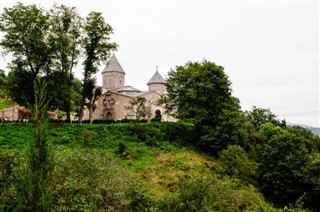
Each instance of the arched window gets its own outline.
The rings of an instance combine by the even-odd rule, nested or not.
[[[112,118],[112,114],[113,113],[109,112],[107,114],[107,119],[111,119]]]
[[[160,110],[156,110],[155,113],[155,118],[159,118],[161,121],[162,114],[161,116],[161,111]]]

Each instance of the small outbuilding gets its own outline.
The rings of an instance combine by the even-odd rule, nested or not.
[[[13,121],[22,120],[26,120],[30,119],[30,110],[27,109],[23,106],[18,106],[20,105],[8,108],[7,108],[0,110],[0,117],[2,121]]]

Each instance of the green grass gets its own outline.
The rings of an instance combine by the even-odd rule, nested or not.
[[[5,99],[0,99],[0,110],[1,110],[5,108],[9,108],[13,106],[14,105],[16,104],[13,102],[13,101]]]
[[[123,179],[118,177],[109,166],[100,164],[110,162],[109,156],[123,167],[127,175],[133,177],[145,190],[136,191],[132,188],[127,188],[137,200],[137,204],[144,202],[143,198],[153,198],[149,206],[142,207],[159,207],[161,211],[171,211],[170,207],[176,207],[186,196],[179,200],[178,195],[184,191],[180,189],[188,189],[194,185],[192,179],[215,176],[214,170],[217,163],[216,159],[197,151],[192,144],[194,138],[187,132],[192,132],[194,126],[177,123],[141,123],[137,127],[127,122],[127,124],[93,124],[50,124],[47,139],[52,146],[57,162],[57,172],[54,178],[56,186],[55,195],[65,192],[65,185],[70,193],[59,200],[60,208],[78,204],[89,207],[87,201],[92,204],[101,200],[102,196],[107,195],[101,182],[107,181],[103,185],[107,187],[109,185],[106,170],[113,174],[115,180]],[[25,148],[28,141],[33,141],[33,128],[31,123],[23,124],[0,123],[0,151],[22,152]],[[227,201],[229,196],[238,188],[247,193],[253,191],[246,187],[233,186],[233,182],[220,179],[211,182],[217,183],[218,190],[213,186],[209,192],[215,192]],[[258,195],[254,194],[253,200],[241,196],[241,205],[234,207],[241,207],[247,203],[253,205],[256,200],[262,201],[261,205],[265,204],[264,199]],[[80,186],[87,186],[90,180],[98,192],[97,197]],[[219,186],[222,182],[227,184],[230,194],[219,194],[224,186]],[[126,193],[120,192],[114,197],[116,202],[130,197],[121,197]],[[189,179],[185,188],[180,187],[182,179]],[[195,188],[203,185],[202,181],[195,181]],[[122,180],[119,185],[128,186],[127,182]],[[88,145],[84,145],[84,139],[88,139]],[[79,204],[75,198],[83,198]],[[159,205],[152,203],[153,199]],[[123,202],[124,206],[129,202]],[[228,201],[225,205],[231,205]],[[99,174],[99,179],[95,174]],[[72,198],[72,202],[67,202]]]
[[[157,195],[162,195],[170,191],[170,185],[175,185],[178,180],[181,176],[193,174],[199,174],[204,171],[207,163],[213,164],[206,158],[189,147],[185,148],[189,138],[187,134],[190,126],[176,123],[175,127],[172,123],[144,123],[140,124],[136,127],[129,123],[125,124],[96,124],[92,125],[86,124],[50,124],[47,139],[55,151],[62,151],[66,149],[84,148],[84,143],[85,135],[89,135],[88,138],[89,148],[102,150],[116,158],[140,179],[149,182],[150,189]],[[13,124],[0,124],[0,129],[1,133],[0,140],[0,149],[20,151],[25,148],[27,141],[32,141],[33,137],[32,124]],[[161,180],[157,180],[153,182],[152,176],[157,175],[158,171],[161,176]]]

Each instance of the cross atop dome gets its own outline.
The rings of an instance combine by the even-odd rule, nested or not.
[[[147,85],[152,84],[165,84],[165,80],[164,79],[158,71],[158,66],[156,66],[156,72],[152,77],[147,84]]]

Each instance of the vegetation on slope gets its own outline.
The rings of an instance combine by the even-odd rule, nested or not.
[[[222,177],[215,174],[214,169],[216,162],[215,158],[201,153],[190,145],[192,141],[186,131],[192,131],[193,126],[179,123],[157,123],[151,124],[138,124],[139,130],[135,125],[129,124],[103,125],[51,125],[48,140],[53,150],[55,157],[55,168],[53,173],[52,190],[54,210],[60,211],[71,210],[83,211],[88,210],[108,210],[135,211],[148,210],[171,211],[200,210],[218,210],[225,207],[230,211],[259,207],[266,208],[272,207],[263,198],[254,187],[245,185],[238,180]],[[17,162],[23,160],[26,140],[32,136],[29,123],[25,125],[13,124],[2,124],[1,129],[3,133],[1,147],[1,203],[3,210],[9,210],[15,207],[16,201],[16,184],[14,176],[19,175],[21,170]],[[14,136],[16,130],[24,131],[25,136],[20,139],[20,144],[16,145],[10,138]],[[84,145],[85,135],[90,133],[88,144]],[[210,200],[202,199],[203,195],[209,195]],[[195,187],[200,189],[190,191]],[[162,131],[170,128],[171,130]]]
[[[282,211],[266,201],[260,192],[259,177],[259,163],[251,159],[246,151],[240,146],[230,146],[221,152],[219,157],[204,154],[196,148],[197,139],[191,135],[195,127],[189,124],[177,123],[144,123],[139,125],[129,124],[90,125],[66,124],[51,124],[49,128],[48,141],[51,145],[55,156],[55,166],[53,174],[52,189],[54,211],[61,211],[71,210],[84,211],[88,210],[101,211],[230,211]],[[1,200],[0,204],[3,210],[9,210],[15,207],[16,202],[16,181],[15,176],[20,174],[19,159],[24,157],[25,141],[32,138],[32,131],[29,124],[0,124],[1,136],[1,168],[1,177],[0,181],[1,189]],[[299,211],[302,206],[301,201],[289,206],[291,211]],[[315,164],[303,172],[312,175],[317,168]]]
[[[0,99],[0,110],[4,109],[5,108],[9,108],[13,106],[14,105],[16,104],[10,100],[6,99]]]

